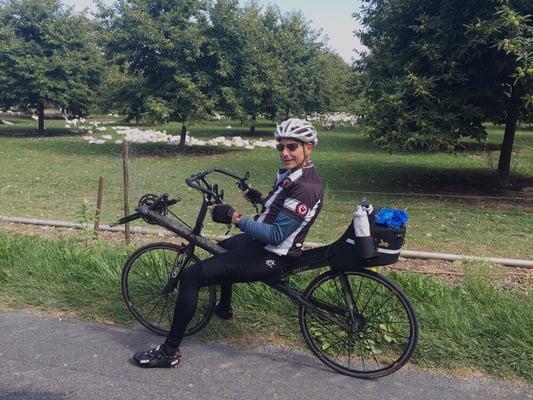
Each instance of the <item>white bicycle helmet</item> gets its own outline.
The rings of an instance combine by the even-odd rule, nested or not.
[[[287,139],[293,139],[305,143],[312,143],[315,147],[317,143],[317,132],[314,126],[308,121],[296,118],[291,118],[282,122],[278,125],[274,135],[276,140]]]

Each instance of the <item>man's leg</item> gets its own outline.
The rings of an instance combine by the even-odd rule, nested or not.
[[[199,289],[204,286],[216,284],[226,284],[248,282],[260,281],[272,278],[281,274],[287,262],[286,258],[275,255],[263,249],[262,245],[256,243],[251,246],[229,251],[229,252],[209,258],[187,269],[181,276],[171,330],[164,344],[164,350],[170,353],[177,351],[187,327],[195,312]]]
[[[219,318],[228,320],[233,318],[232,299],[232,283],[222,283],[220,286],[220,298],[219,302],[216,306],[215,313]],[[251,244],[258,243],[247,235],[243,234],[239,234],[220,242],[219,245],[229,251],[245,247]]]

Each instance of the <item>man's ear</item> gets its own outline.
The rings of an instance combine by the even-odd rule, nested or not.
[[[307,143],[305,144],[306,150],[306,152],[307,154],[311,154],[313,150],[314,147],[312,143]]]

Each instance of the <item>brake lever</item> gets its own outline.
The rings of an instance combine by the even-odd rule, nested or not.
[[[239,189],[243,192],[244,192],[249,189],[250,189],[250,185],[246,182],[250,176],[250,172],[248,171],[247,171],[244,177],[237,180],[236,183]],[[255,202],[251,202],[252,205],[255,209],[257,214],[258,212],[259,214],[258,203]]]

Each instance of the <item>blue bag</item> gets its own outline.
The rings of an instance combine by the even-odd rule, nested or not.
[[[379,209],[376,213],[374,221],[376,224],[385,226],[391,228],[399,229],[407,223],[409,216],[407,212],[403,210],[389,208]]]

